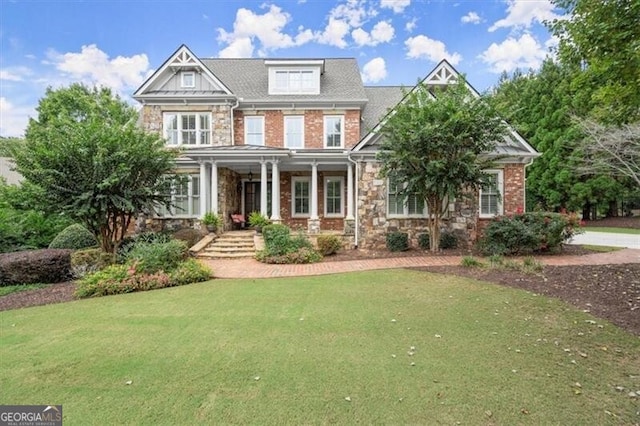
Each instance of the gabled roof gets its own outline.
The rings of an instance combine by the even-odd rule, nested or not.
[[[369,124],[361,140],[353,149],[353,151],[369,151],[377,149],[376,145],[379,139],[379,130],[384,124],[389,114],[393,114],[393,111],[405,98],[400,87],[396,87],[396,92],[390,87],[381,88],[369,87],[365,89],[373,101],[372,109],[367,105],[363,114],[363,124]],[[519,133],[509,126],[509,133],[502,142],[497,145],[495,153],[500,155],[523,156],[529,157],[538,155],[537,151],[527,143]],[[455,84],[461,75],[448,61],[443,60],[420,82],[432,87]],[[474,97],[480,97],[479,93],[466,81],[466,85]],[[408,94],[419,86],[415,86],[406,92]]]
[[[202,62],[245,104],[269,102],[288,102],[309,101],[332,102],[357,102],[364,103],[367,99],[363,86],[357,61],[353,58],[332,58],[324,59],[324,71],[321,76],[320,95],[268,95],[268,67],[265,59],[252,58],[244,59],[230,59],[214,58],[212,59],[203,59]],[[273,62],[276,59],[268,59]]]
[[[151,97],[161,95],[178,95],[186,97],[192,96],[223,95],[229,96],[233,94],[226,85],[223,84],[197,57],[187,46],[183,44],[151,75],[133,95],[134,98],[140,100],[146,97]],[[213,90],[208,90],[204,91],[200,90],[165,90],[164,85],[172,79],[179,70],[191,70],[196,71],[203,76],[210,85]]]

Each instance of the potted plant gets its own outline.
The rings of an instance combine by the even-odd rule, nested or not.
[[[255,211],[250,213],[248,220],[249,221],[249,225],[255,229],[257,233],[261,233],[263,227],[270,224],[270,222],[268,218],[257,211]]]
[[[206,228],[209,232],[215,232],[220,226],[222,222],[220,216],[213,212],[206,212],[202,219],[202,222]]]

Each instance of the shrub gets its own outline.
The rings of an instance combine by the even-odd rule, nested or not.
[[[180,263],[174,270],[169,273],[170,279],[173,286],[177,286],[206,281],[212,277],[211,270],[196,260],[194,259],[189,259]]]
[[[163,243],[139,241],[135,243],[131,249],[127,254],[127,261],[132,262],[137,262],[137,267],[140,272],[149,274],[161,271],[170,271],[177,267],[180,262],[186,259],[187,255],[187,249],[186,245],[183,241],[171,240]]]
[[[496,218],[489,223],[479,244],[483,253],[490,254],[510,255],[527,253],[551,251],[559,249],[563,243],[573,237],[576,233],[580,232],[578,218],[574,215],[543,212],[534,212]]]
[[[332,255],[338,252],[342,247],[340,239],[335,235],[328,235],[319,235],[317,238],[317,242],[318,250],[323,256],[327,256]]]
[[[455,234],[451,232],[447,231],[441,233],[440,238],[440,248],[443,249],[452,249],[457,248],[458,244],[458,240]]]
[[[96,246],[98,243],[94,235],[90,231],[80,224],[72,224],[61,231],[53,240],[48,247],[54,249],[68,249],[77,250]]]
[[[211,276],[211,272],[204,266],[193,259],[182,262],[169,273],[162,271],[151,273],[140,272],[138,263],[120,264],[112,265],[96,273],[89,275],[78,281],[77,289],[73,296],[77,298],[84,298],[119,294],[157,289],[188,284],[208,280]]]
[[[461,260],[461,266],[466,267],[483,267],[484,265],[483,263],[472,256],[464,256]]]
[[[408,241],[408,234],[401,232],[391,232],[386,235],[386,245],[388,250],[394,252],[400,251],[404,251],[408,250],[409,246]]]
[[[37,250],[0,254],[0,285],[26,284],[37,283],[54,283],[66,281],[71,276],[71,262],[70,260],[71,250],[65,249],[43,249]]]
[[[172,240],[171,236],[166,233],[147,232],[128,237],[122,240],[122,241],[117,248],[116,253],[116,261],[119,263],[125,263],[129,252],[135,245],[135,244],[140,242],[153,243],[165,243]]]
[[[281,224],[274,224],[263,227],[263,234],[265,245],[265,249],[256,253],[256,259],[264,263],[276,263],[280,264],[293,263],[307,263],[321,261],[322,255],[314,250],[313,245],[305,235],[301,232],[292,238],[290,228]]]
[[[252,211],[249,216],[248,219],[250,226],[257,228],[263,228],[271,223],[269,219],[268,218],[257,211]]]
[[[196,229],[190,228],[183,228],[172,233],[171,236],[174,239],[182,241],[189,247],[193,246],[201,240],[203,236],[202,232]]]
[[[429,250],[430,248],[430,234],[428,233],[422,233],[418,235],[418,243],[419,247],[423,250]]]
[[[73,277],[78,278],[84,277],[85,275],[99,271],[114,263],[114,254],[104,252],[101,248],[90,248],[74,251],[71,255],[71,268]]]

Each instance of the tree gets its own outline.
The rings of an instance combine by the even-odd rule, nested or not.
[[[640,123],[627,124],[620,126],[605,126],[591,119],[579,119],[578,122],[585,135],[580,146],[581,165],[579,171],[583,174],[605,174],[629,178],[635,182],[636,187],[640,187]]]
[[[412,193],[425,200],[428,208],[431,251],[439,251],[440,225],[443,216],[446,212],[445,203],[447,199],[462,197],[488,183],[488,177],[483,171],[492,164],[488,154],[495,148],[496,144],[506,133],[506,126],[494,110],[483,98],[474,96],[467,87],[463,77],[456,83],[435,91],[423,83],[419,83],[390,114],[380,131],[383,138],[378,157],[382,164],[381,173],[397,182],[404,182],[397,193],[406,200]]]
[[[84,225],[97,237],[105,251],[111,252],[123,238],[133,216],[156,205],[168,205],[171,180],[164,177],[173,169],[177,152],[165,149],[164,142],[159,135],[146,132],[136,126],[137,114],[135,110],[106,88],[89,88],[77,83],[68,87],[55,90],[48,88],[37,109],[38,119],[30,119],[23,147],[13,150],[16,168],[28,181],[41,187],[46,195],[49,205]]]
[[[568,11],[570,15],[568,19],[561,19],[548,23],[551,30],[559,39],[559,58],[563,63],[579,67],[583,70],[577,77],[575,84],[593,88],[589,92],[593,115],[600,121],[619,124],[636,121],[640,116],[640,47],[640,2],[636,0],[551,0],[555,5]]]

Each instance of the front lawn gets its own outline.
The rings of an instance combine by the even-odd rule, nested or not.
[[[10,311],[0,313],[0,404],[64,404],[64,424],[307,424],[311,423],[364,424],[456,424],[627,424],[639,422],[639,399],[629,395],[640,390],[640,339],[556,300],[517,290],[462,278],[403,270],[389,270],[314,277],[259,280],[217,280],[189,286]]]

